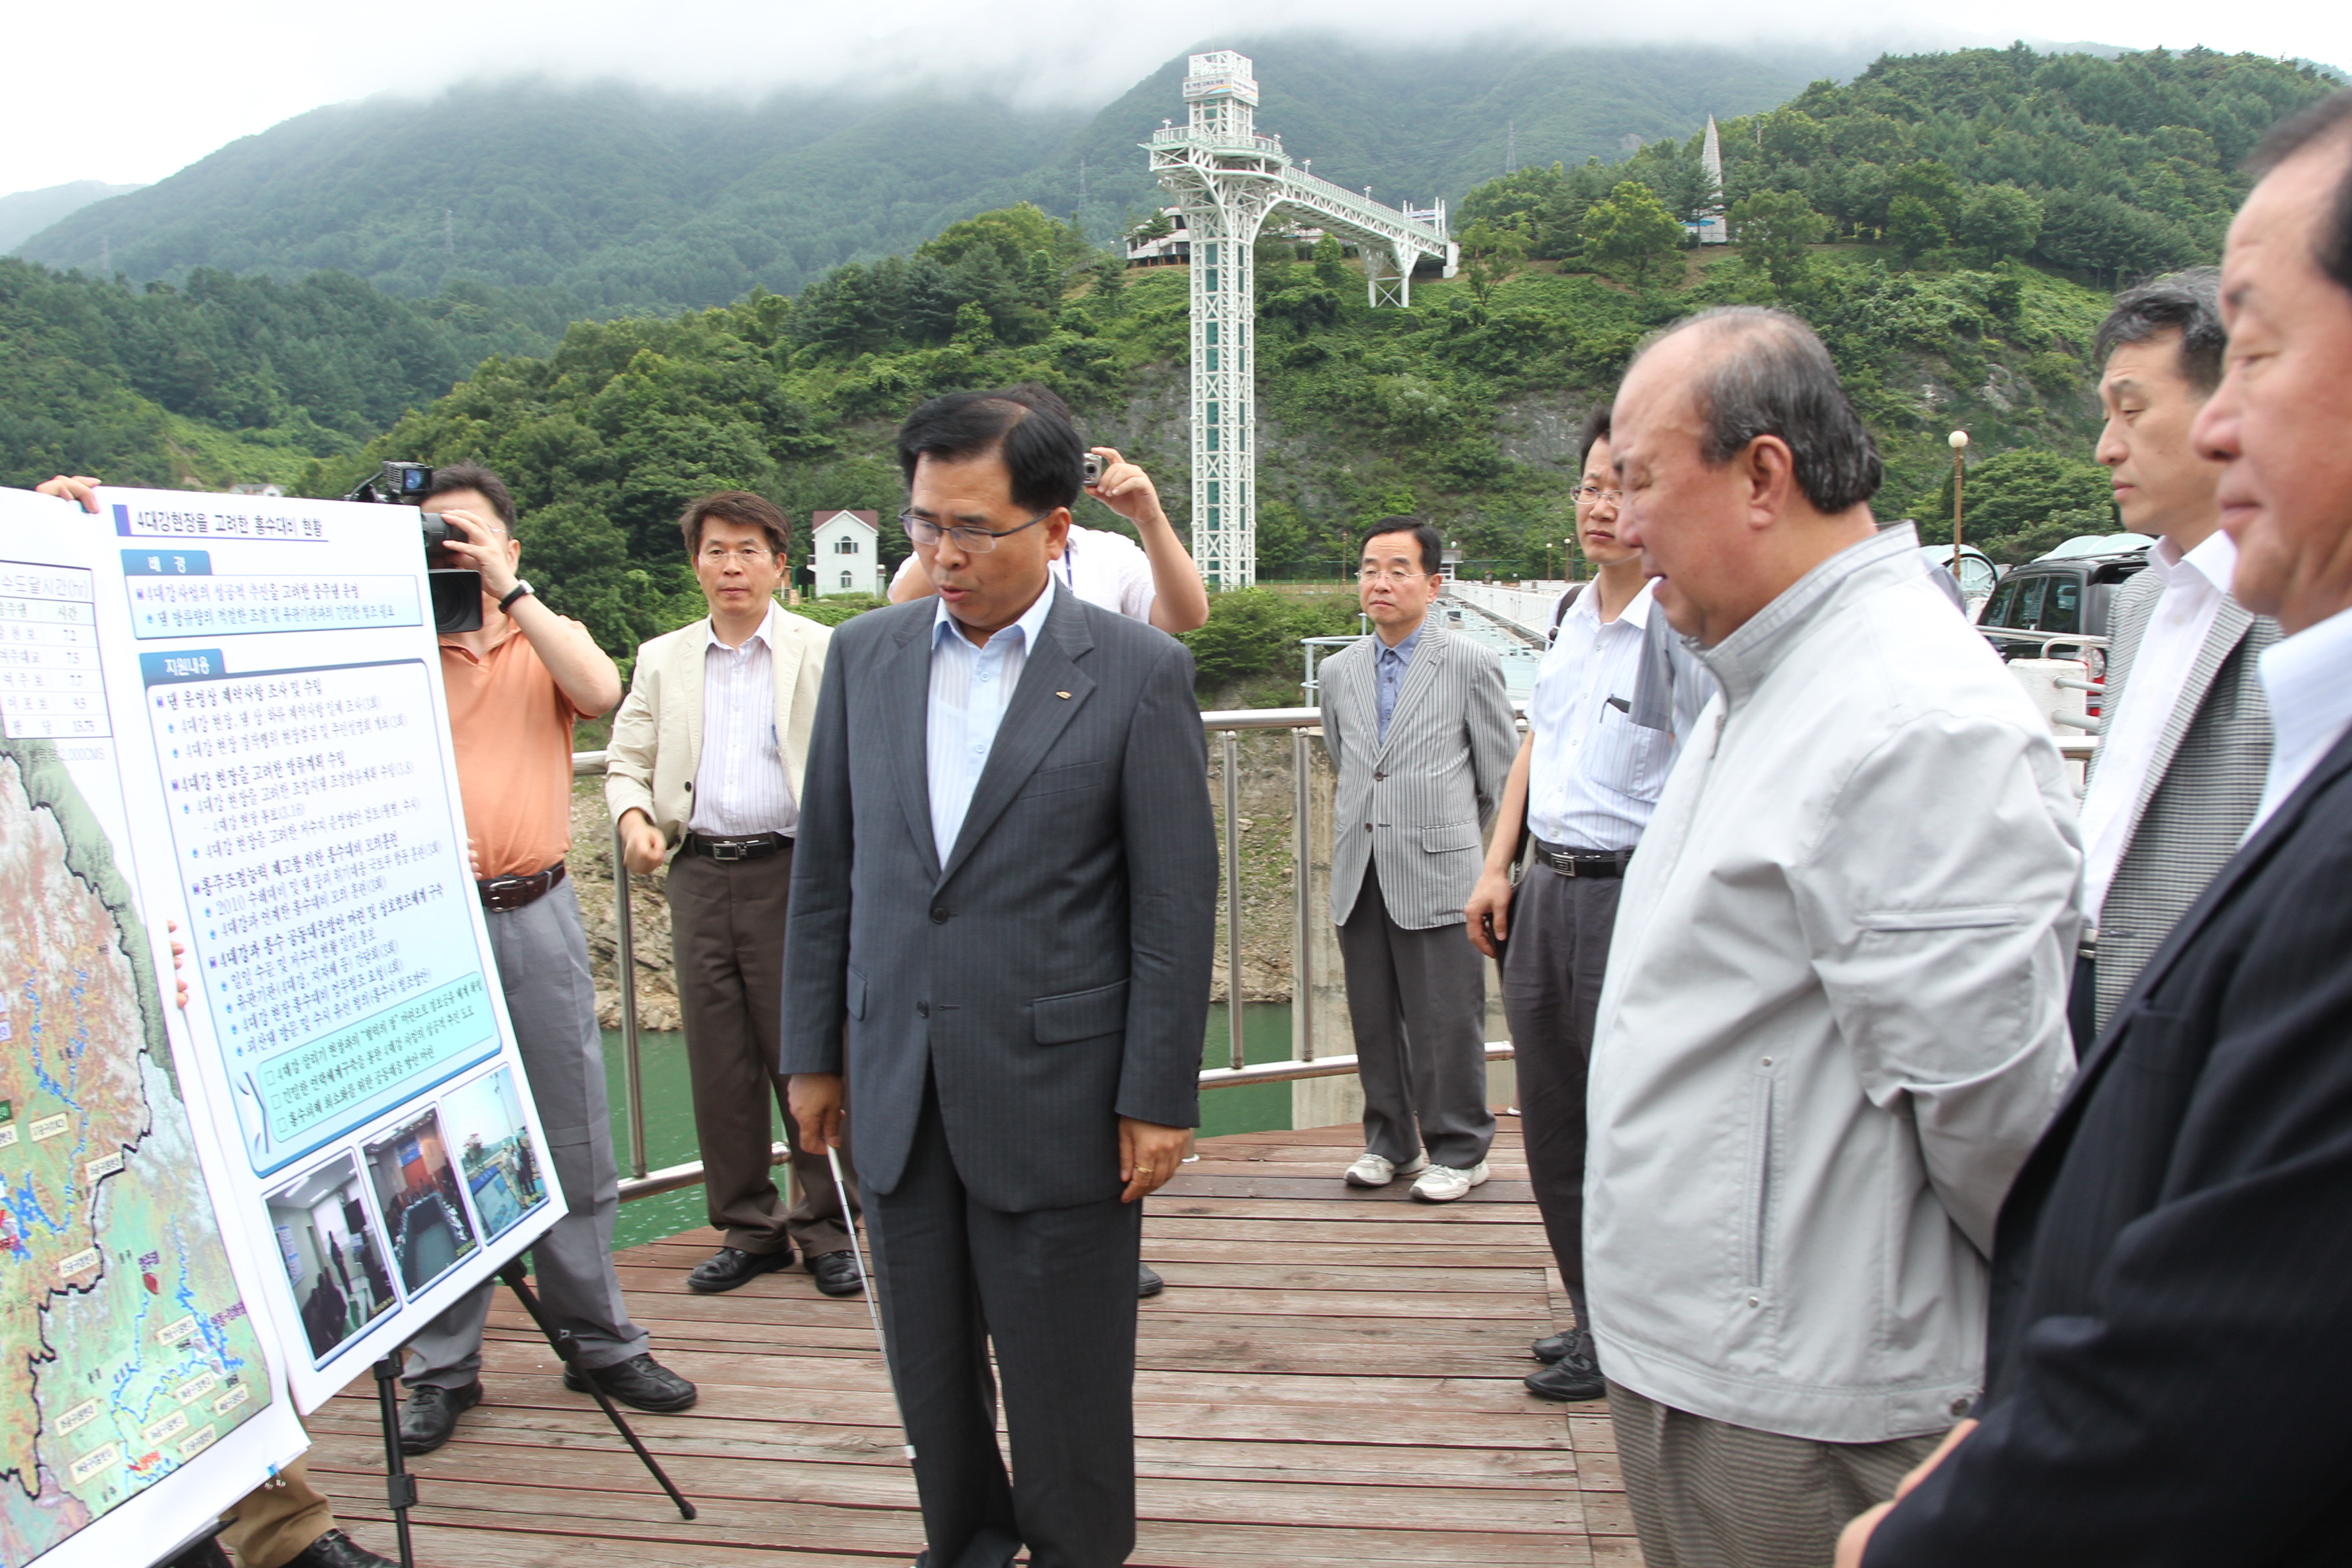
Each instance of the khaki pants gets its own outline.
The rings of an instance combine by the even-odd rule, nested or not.
[[[234,1555],[239,1568],[281,1568],[336,1525],[330,1502],[308,1483],[305,1458],[298,1457],[278,1474],[238,1502],[228,1513],[228,1521],[218,1539]]]
[[[1628,1497],[1647,1568],[1824,1568],[1832,1561],[1839,1534],[1850,1519],[1893,1496],[1895,1484],[1936,1447],[1941,1434],[1862,1444],[1832,1443],[1769,1433],[1684,1412],[1649,1399],[1611,1381],[1606,1392]]]

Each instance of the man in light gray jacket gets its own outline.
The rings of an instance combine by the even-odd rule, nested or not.
[[[1644,1559],[1654,1568],[1768,1568],[1827,1563],[1844,1519],[1881,1499],[1969,1406],[1980,1384],[1989,1249],[2000,1202],[2072,1075],[2064,1003],[2078,921],[2074,801],[2047,729],[1990,648],[1924,574],[1911,529],[1877,530],[1868,506],[1881,465],[1821,342],[1791,316],[1740,307],[1701,313],[1637,358],[1614,406],[1615,461],[1629,502],[1619,537],[1639,545],[1668,620],[1696,644],[1723,689],[1700,715],[1626,878],[1591,1060],[1585,1248],[1593,1330]]]
[[[1495,1119],[1486,1098],[1484,959],[1465,937],[1465,907],[1482,870],[1483,826],[1496,812],[1516,751],[1514,722],[1499,663],[1492,651],[1426,623],[1429,605],[1442,585],[1437,531],[1409,518],[1391,517],[1367,530],[1360,567],[1360,602],[1376,630],[1322,665],[1322,731],[1338,774],[1331,890],[1365,1102],[1366,1151],[1344,1173],[1350,1185],[1384,1187],[1398,1174],[1418,1175],[1412,1195],[1427,1202],[1454,1201],[1486,1181]]]

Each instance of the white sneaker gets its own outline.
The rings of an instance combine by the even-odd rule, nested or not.
[[[1484,1161],[1467,1169],[1435,1166],[1429,1168],[1412,1187],[1411,1195],[1417,1200],[1434,1203],[1451,1202],[1463,1197],[1474,1188],[1486,1183],[1490,1178],[1487,1164]]]
[[[1426,1154],[1418,1154],[1409,1163],[1400,1165],[1368,1151],[1347,1169],[1344,1179],[1348,1184],[1360,1187],[1376,1188],[1386,1186],[1399,1174],[1413,1175],[1429,1169]]]

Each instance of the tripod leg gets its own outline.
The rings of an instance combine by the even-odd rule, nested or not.
[[[697,1517],[697,1510],[672,1482],[657,1461],[643,1444],[601,1386],[583,1371],[582,1380],[607,1417],[677,1507],[682,1518],[690,1521]],[[528,1285],[525,1267],[519,1255],[499,1269],[499,1276],[513,1290],[525,1310],[567,1369],[577,1356],[577,1343],[569,1332],[558,1331],[548,1321],[536,1297]]]
[[[399,1410],[394,1385],[401,1372],[397,1352],[379,1360],[373,1368],[379,1393],[379,1405],[386,1457],[386,1498],[394,1519],[400,1568],[415,1568],[408,1510],[417,1500],[415,1479],[406,1472],[399,1431]]]

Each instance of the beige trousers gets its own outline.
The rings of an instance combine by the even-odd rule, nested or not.
[[[329,1501],[308,1483],[306,1460],[299,1456],[277,1475],[240,1500],[228,1513],[228,1522],[218,1539],[233,1554],[240,1568],[281,1568],[336,1525]]]

